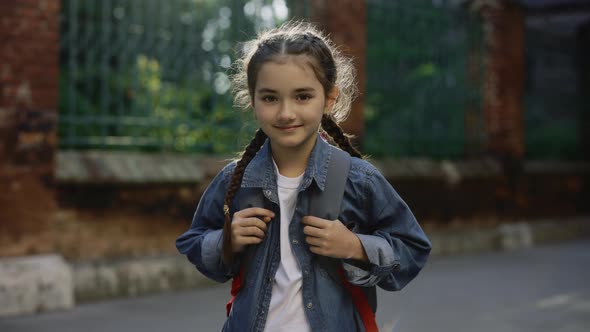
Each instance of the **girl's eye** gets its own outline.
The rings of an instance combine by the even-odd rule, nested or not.
[[[298,94],[296,98],[301,101],[305,101],[309,100],[313,98],[313,95],[309,94]]]
[[[274,96],[269,95],[265,96],[262,96],[261,100],[264,102],[273,102],[277,100],[278,99]]]

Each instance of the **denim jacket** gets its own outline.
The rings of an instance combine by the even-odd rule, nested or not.
[[[301,220],[309,208],[309,188],[316,185],[319,190],[324,190],[328,162],[333,148],[319,136],[310,157],[300,186],[294,215],[289,227],[289,236],[292,249],[299,262],[302,273],[302,294],[307,318],[313,331],[365,331],[360,317],[336,270],[341,266],[345,277],[351,284],[363,287],[379,287],[391,291],[399,290],[414,278],[425,264],[431,248],[430,243],[409,208],[389,183],[372,164],[358,158],[352,158],[350,170],[338,219],[353,230],[359,238],[369,259],[369,263],[335,259],[312,254],[306,242]],[[236,162],[230,163],[214,178],[204,193],[194,215],[191,228],[177,239],[176,246],[206,277],[224,283],[243,269],[244,273],[243,285],[235,300],[229,316],[223,327],[223,331],[263,331],[271,298],[273,278],[280,264],[279,224],[280,220],[276,176],[268,140],[246,168],[240,188],[230,209],[232,213],[236,212],[241,197],[261,190],[265,198],[265,208],[274,211],[277,217],[269,222],[267,233],[261,244],[249,246],[235,258],[232,266],[226,266],[222,260],[223,201]]]

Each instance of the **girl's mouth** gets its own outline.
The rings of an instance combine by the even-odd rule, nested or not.
[[[293,130],[299,127],[301,127],[301,125],[293,125],[291,126],[276,126],[277,129],[284,131],[288,131]]]

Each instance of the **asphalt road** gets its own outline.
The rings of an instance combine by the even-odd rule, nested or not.
[[[590,331],[590,240],[515,251],[432,258],[416,280],[399,293],[380,292],[377,319],[382,331],[408,332],[447,331],[492,332],[586,332]],[[0,332],[75,331],[93,332],[98,331],[152,332],[159,331],[219,331],[224,319],[225,312],[224,305],[229,293],[229,284],[225,284],[181,293],[170,293],[131,299],[117,300],[77,306],[73,311],[0,319]]]

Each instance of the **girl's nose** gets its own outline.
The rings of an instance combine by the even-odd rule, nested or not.
[[[285,101],[281,103],[279,111],[278,116],[281,120],[291,120],[295,118],[295,114],[293,110],[293,105],[287,101]]]

